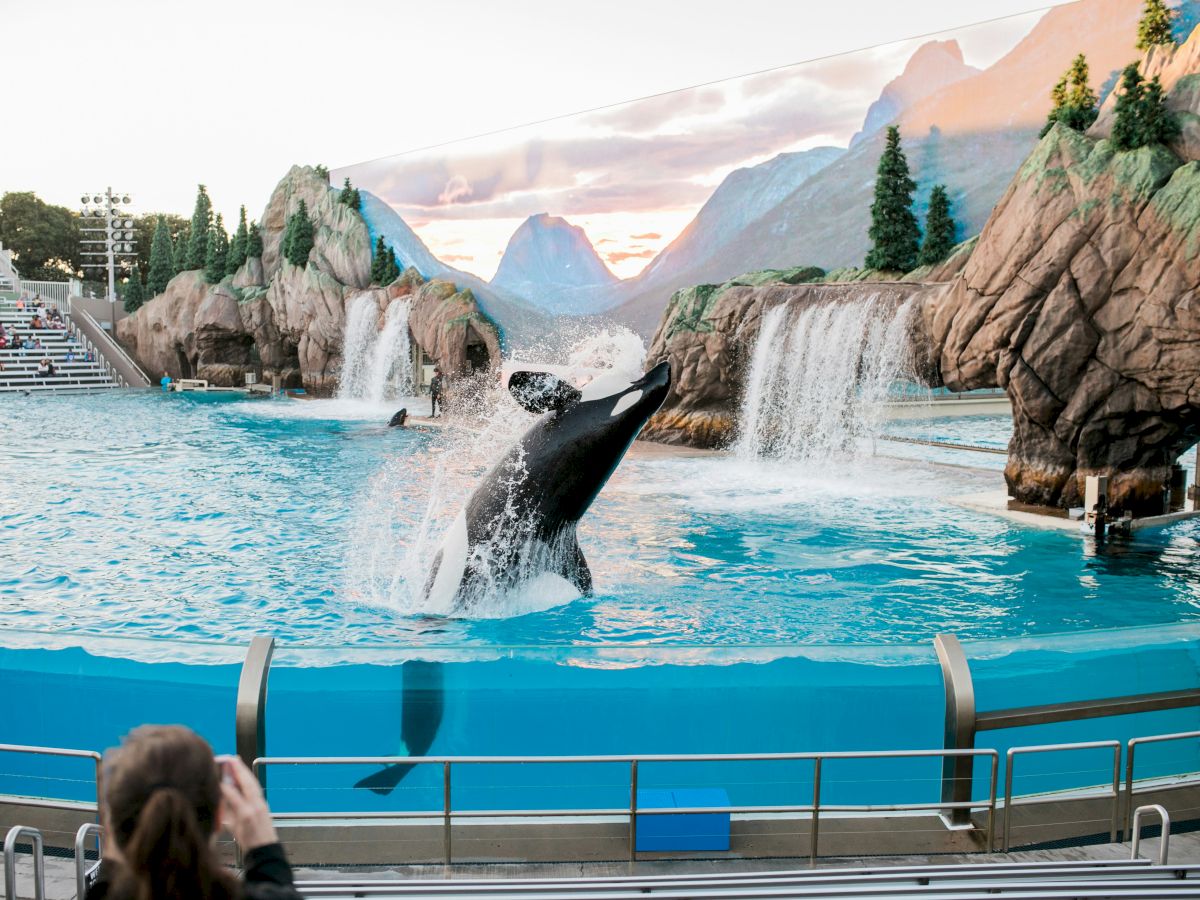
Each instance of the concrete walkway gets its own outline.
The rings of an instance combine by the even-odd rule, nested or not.
[[[777,858],[769,859],[662,860],[630,862],[527,864],[456,864],[452,866],[420,865],[399,867],[299,868],[295,876],[301,880],[336,880],[351,877],[362,879],[546,878],[623,876],[632,874],[655,875],[674,875],[797,870],[809,867],[806,859]],[[1128,859],[1130,854],[1129,844],[1120,843],[1058,849],[1015,852],[1008,854],[954,854],[933,856],[847,857],[822,859],[818,865],[823,868],[941,865],[1002,862],[1045,862],[1083,860]],[[46,900],[71,900],[75,895],[75,867],[72,859],[49,858],[46,862]],[[1170,838],[1169,862],[1173,864],[1200,864],[1200,832],[1174,835]],[[33,900],[33,866],[28,856],[19,856],[17,868],[17,898]],[[1158,852],[1158,839],[1146,839],[1140,849],[1141,855],[1153,858]],[[0,890],[3,890],[3,876],[0,872]]]

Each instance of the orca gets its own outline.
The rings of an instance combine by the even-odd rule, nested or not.
[[[468,613],[482,598],[546,576],[562,578],[582,597],[592,593],[592,576],[576,537],[576,527],[647,421],[661,407],[670,387],[670,367],[665,360],[631,383],[622,377],[614,386],[612,376],[599,378],[581,390],[547,372],[517,371],[510,376],[508,390],[523,408],[540,416],[481,481],[453,522],[432,562],[422,591],[426,611],[451,616]]]
[[[390,427],[405,427],[408,414],[406,408],[401,408],[390,418],[388,425]]]
[[[442,663],[418,660],[407,660],[401,666],[402,677],[401,716],[401,739],[409,755],[418,757],[426,755],[436,735],[443,717],[444,699]],[[391,765],[357,782],[354,788],[365,789],[381,795],[388,795],[416,764],[402,763]]]

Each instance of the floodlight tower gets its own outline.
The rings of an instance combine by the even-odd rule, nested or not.
[[[81,255],[92,258],[101,257],[98,261],[84,261],[84,268],[107,268],[107,297],[114,304],[116,300],[116,266],[118,259],[136,256],[136,246],[134,240],[134,222],[128,210],[121,210],[132,202],[130,196],[107,188],[104,193],[85,194],[81,198],[81,229],[85,234],[102,236],[102,238],[86,239],[81,241],[85,248]],[[89,249],[98,245],[99,249]]]

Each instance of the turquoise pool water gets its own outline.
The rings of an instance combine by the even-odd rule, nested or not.
[[[391,409],[331,401],[273,401],[118,392],[105,396],[2,399],[8,428],[0,474],[0,693],[28,698],[0,727],[0,741],[104,749],[137,722],[183,719],[231,751],[233,699],[242,649],[253,634],[272,634],[281,642],[270,681],[269,752],[275,755],[696,753],[939,747],[943,689],[929,640],[943,630],[959,634],[974,658],[981,709],[1198,686],[1200,524],[1186,523],[1101,546],[1074,534],[1030,530],[953,504],[955,496],[1001,487],[994,461],[961,453],[936,465],[882,456],[815,464],[635,453],[626,460],[581,526],[579,537],[597,582],[594,598],[509,595],[463,619],[438,619],[421,609],[415,588],[447,522],[491,459],[524,424],[514,411],[467,430],[395,432],[383,427]],[[482,768],[456,782],[456,803],[485,809],[562,801],[564,785],[579,804],[616,805],[628,773],[610,768],[565,772],[525,768],[520,775]],[[387,799],[349,788],[364,771],[273,775],[271,800],[280,809],[438,806],[436,773],[415,770]],[[728,787],[736,802],[764,802],[771,790],[811,791],[811,773],[798,764],[769,771],[664,768],[646,775],[643,787],[712,783]],[[992,746],[1129,736],[1200,727],[1196,710],[986,735]],[[938,762],[860,765],[828,789],[845,802],[937,792]],[[0,790],[87,799],[91,780],[77,765],[4,758]],[[1005,419],[895,423],[898,434],[1003,446]],[[1106,759],[1030,764],[1027,790],[1103,781]],[[400,734],[404,705],[437,705],[427,747],[406,746]],[[1176,772],[1200,769],[1197,749],[1171,746],[1146,771]]]

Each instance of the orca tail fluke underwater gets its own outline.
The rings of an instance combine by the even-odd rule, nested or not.
[[[354,785],[355,789],[366,789],[384,797],[391,793],[411,770],[415,768],[415,764],[395,764],[387,767],[361,780]]]

